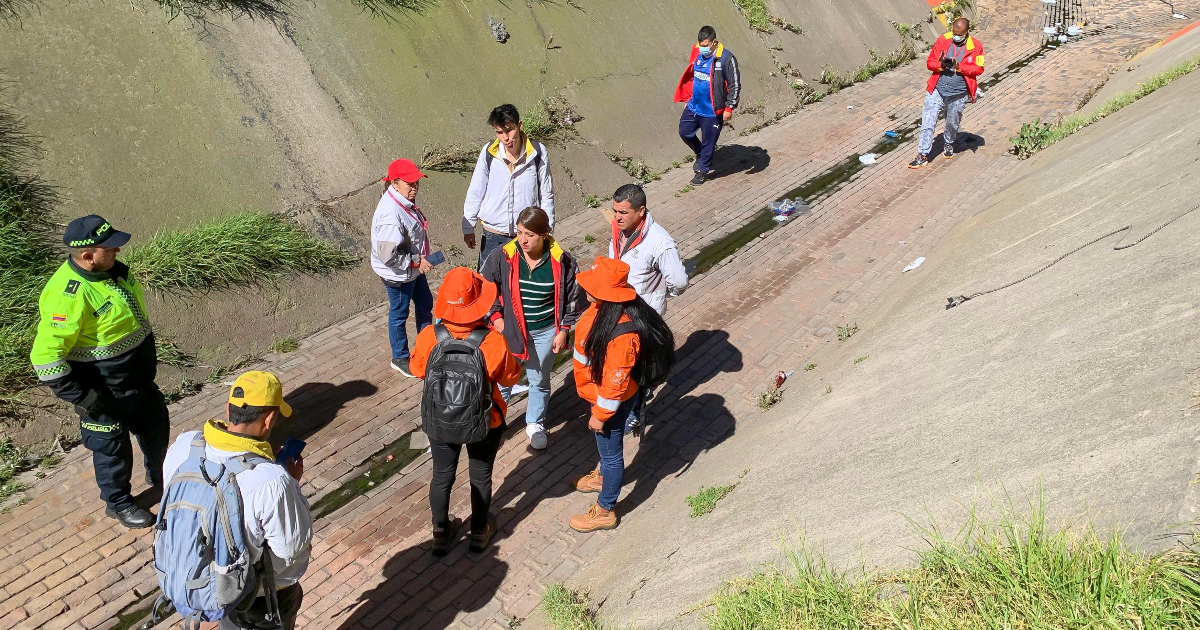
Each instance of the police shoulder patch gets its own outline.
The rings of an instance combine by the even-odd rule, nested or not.
[[[64,293],[68,295],[76,295],[81,284],[78,280],[72,279],[68,281],[64,290]]]

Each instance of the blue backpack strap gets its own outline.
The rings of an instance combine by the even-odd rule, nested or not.
[[[196,434],[191,440],[190,445],[189,459],[204,459],[206,454],[205,450],[206,444],[202,431]]]
[[[235,475],[248,470],[252,470],[257,466],[263,463],[272,463],[271,461],[257,454],[245,453],[226,460],[225,465],[227,471]]]

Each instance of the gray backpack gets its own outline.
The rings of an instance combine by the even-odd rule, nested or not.
[[[485,358],[479,347],[490,331],[485,328],[476,329],[464,340],[455,339],[441,323],[435,325],[435,332],[438,343],[431,352],[427,365],[421,407],[423,431],[432,440],[454,444],[468,444],[484,440],[490,429],[490,413],[493,403]]]
[[[227,616],[237,620],[240,606],[249,606],[262,581],[273,619],[280,622],[269,551],[265,546],[259,563],[252,563],[243,517],[245,507],[234,475],[270,460],[254,455],[239,455],[220,464],[206,459],[204,435],[198,433],[190,443],[190,455],[166,485],[156,525],[153,548],[154,564],[162,594],[152,608],[152,624],[161,619],[161,607],[169,602],[184,619],[184,628],[198,627],[201,621],[217,621]]]

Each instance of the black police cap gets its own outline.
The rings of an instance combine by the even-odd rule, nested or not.
[[[63,241],[65,245],[72,248],[93,247],[122,247],[132,238],[130,234],[116,230],[108,221],[98,215],[93,214],[73,220],[68,225],[64,233]]]

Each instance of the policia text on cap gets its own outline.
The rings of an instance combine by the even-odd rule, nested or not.
[[[73,404],[80,418],[83,445],[92,451],[96,479],[107,508],[106,513],[128,527],[150,527],[155,517],[135,504],[131,491],[133,456],[130,434],[137,436],[150,484],[162,487],[162,466],[169,439],[169,419],[164,397],[155,383],[157,363],[153,334],[146,313],[141,285],[130,276],[128,267],[115,259],[120,247],[128,242],[130,235],[116,230],[100,216],[90,215],[70,222],[63,239],[71,254],[44,287],[39,301],[40,319],[30,359],[41,383],[51,388],[60,399]]]

